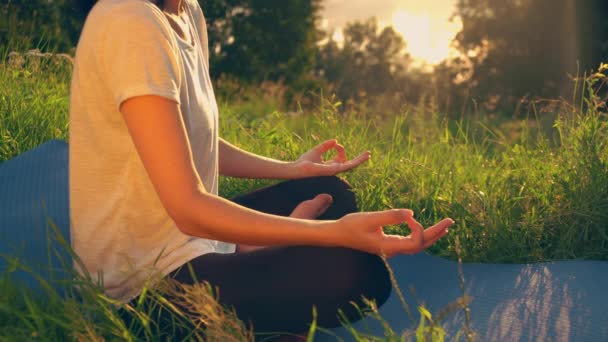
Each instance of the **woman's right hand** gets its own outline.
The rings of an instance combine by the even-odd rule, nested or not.
[[[385,211],[353,213],[333,222],[328,229],[338,245],[371,253],[391,257],[397,254],[415,254],[429,247],[448,233],[448,229],[454,222],[451,218],[446,218],[435,225],[426,229],[414,219],[412,210],[403,209],[394,209]],[[411,234],[407,236],[393,235],[388,235],[383,232],[383,226],[399,224],[405,222],[411,230]]]

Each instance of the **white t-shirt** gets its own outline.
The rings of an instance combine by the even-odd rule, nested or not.
[[[229,253],[234,251],[235,245],[186,235],[179,230],[162,205],[139,157],[119,109],[120,104],[129,98],[145,95],[157,95],[179,102],[192,153],[193,163],[206,190],[217,195],[218,179],[218,110],[209,74],[206,25],[201,8],[195,0],[185,1],[195,46],[177,35],[160,9],[147,0],[100,0],[88,16],[77,48],[71,88],[70,109],[70,156],[69,163],[71,236],[73,248],[84,264],[89,274],[95,279],[100,275],[106,292],[112,298],[127,301],[137,295],[151,276],[165,275],[194,258],[209,252]]]

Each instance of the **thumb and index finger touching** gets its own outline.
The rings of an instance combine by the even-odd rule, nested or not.
[[[323,142],[316,146],[314,149],[317,153],[322,154],[330,150],[335,147],[338,143],[336,139],[331,139]]]
[[[318,145],[318,152],[321,154],[325,153],[332,149],[336,150],[336,156],[333,160],[340,163],[344,163],[348,161],[346,151],[344,146],[339,143],[336,139],[330,139]]]
[[[409,209],[388,209],[390,210],[367,212],[365,214],[366,225],[376,225],[385,226],[403,223],[406,223],[413,232],[420,232],[430,230],[437,230],[446,229],[455,222],[451,218],[446,218],[433,226],[426,229],[414,218],[414,212]]]
[[[413,211],[406,209],[394,209],[390,210],[371,212],[366,213],[366,221],[367,225],[375,229],[379,226],[386,226],[398,224],[405,222],[411,230],[410,239],[411,245],[426,248],[433,244],[447,233],[447,228],[455,222],[451,219],[445,219],[430,228],[425,229],[419,222],[415,220]],[[335,167],[340,167],[340,171],[345,171],[355,167],[369,159],[370,155],[369,151],[363,153],[352,160],[348,161],[344,146],[340,145],[336,139],[330,139],[316,146],[314,150],[320,155],[332,149],[336,150],[337,155],[333,160],[342,164]]]
[[[424,227],[414,219],[414,214],[412,210],[406,209],[391,209],[391,210],[372,212],[367,213],[367,224],[375,226],[385,226],[399,224],[405,222],[411,230],[411,237],[417,243],[422,244],[423,239]]]
[[[453,220],[449,218],[444,219],[438,223],[426,229],[415,219],[413,211],[406,209],[394,209],[390,210],[373,212],[368,212],[366,216],[367,221],[367,225],[376,228],[379,226],[388,226],[403,223],[407,224],[411,231],[407,245],[408,248],[418,248],[423,249],[429,247],[446,234],[449,227],[454,224]]]

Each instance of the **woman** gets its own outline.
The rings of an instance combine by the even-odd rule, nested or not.
[[[306,331],[312,318],[312,305],[317,306],[319,326],[330,327],[339,325],[336,313],[341,308],[352,321],[358,318],[350,301],[359,301],[362,295],[384,303],[390,292],[389,277],[378,254],[417,253],[445,235],[452,221],[448,218],[425,231],[408,210],[356,213],[356,203],[348,185],[334,175],[354,168],[370,158],[367,152],[349,161],[344,148],[334,140],[326,141],[292,162],[283,162],[246,152],[218,137],[218,110],[209,74],[206,26],[202,11],[195,0],[165,0],[163,4],[145,0],[100,0],[88,15],[77,49],[71,92],[70,123],[70,191],[73,246],[90,275],[100,275],[108,296],[127,302],[137,296],[150,277],[157,274],[185,283],[205,280],[220,289],[222,303],[235,309],[241,319],[252,322],[256,331],[280,331],[296,333]],[[218,174],[233,177],[290,179],[285,182],[230,200],[218,196]],[[410,237],[383,235],[382,226],[406,222],[413,231]],[[322,155],[333,148],[338,157],[323,163]],[[189,263],[195,272],[195,279],[184,265]]]

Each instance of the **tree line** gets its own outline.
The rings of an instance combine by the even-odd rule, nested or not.
[[[446,104],[445,111],[457,111],[462,104],[472,99],[489,111],[513,112],[522,99],[568,97],[573,89],[571,78],[589,71],[608,60],[608,22],[603,19],[608,13],[608,0],[458,0],[454,16],[460,18],[464,26],[452,43],[459,52],[459,57],[443,62],[431,71],[416,69],[407,51],[407,42],[390,27],[381,28],[375,19],[352,22],[343,27],[343,41],[334,41],[331,33],[320,30],[320,16],[323,0],[199,0],[207,18],[211,57],[211,70],[213,78],[230,77],[245,83],[254,84],[266,81],[281,82],[298,92],[314,92],[322,88],[343,100],[381,102],[389,108],[405,103],[416,103],[430,97],[441,98],[438,102]],[[85,18],[95,0],[0,0],[0,44],[5,50],[37,47],[52,51],[71,51],[76,44]]]

